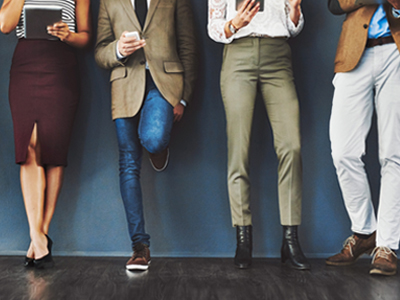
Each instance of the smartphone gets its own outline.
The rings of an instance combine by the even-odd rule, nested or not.
[[[127,37],[136,37],[136,40],[139,41],[140,39],[139,33],[136,31],[131,31],[133,32],[129,32],[124,35]]]
[[[241,7],[245,0],[236,0],[236,11],[238,11],[240,7]],[[264,9],[264,0],[256,0],[255,3],[256,1],[255,5],[258,1],[260,3],[260,7],[259,12],[262,12]]]

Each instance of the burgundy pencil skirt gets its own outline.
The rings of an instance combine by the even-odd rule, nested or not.
[[[60,41],[36,40],[20,39],[15,50],[10,73],[9,100],[12,115],[14,131],[16,163],[21,164],[26,161],[28,147],[35,123],[37,123],[38,137],[40,145],[41,165],[47,165],[66,166],[68,150],[74,120],[79,99],[78,65],[74,48]]]

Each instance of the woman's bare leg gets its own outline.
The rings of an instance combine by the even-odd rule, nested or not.
[[[26,162],[20,166],[20,175],[21,187],[25,205],[30,230],[31,244],[29,256],[38,259],[48,254],[47,244],[47,240],[43,230],[43,220],[44,202],[46,183],[45,172],[44,168],[40,165],[40,146],[37,131],[37,124],[35,124],[33,130],[30,142],[28,148],[28,152]]]
[[[60,193],[63,181],[64,167],[62,166],[46,166],[46,178],[47,186],[45,194],[44,214],[43,219],[43,233],[48,234],[50,223],[54,214],[55,209],[58,197]]]

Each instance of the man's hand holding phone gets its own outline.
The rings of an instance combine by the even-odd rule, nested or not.
[[[140,37],[137,31],[132,32],[124,31],[121,35],[121,36],[118,42],[118,50],[121,55],[125,57],[126,57],[132,54],[139,49],[145,47],[146,43],[144,39],[140,39]]]

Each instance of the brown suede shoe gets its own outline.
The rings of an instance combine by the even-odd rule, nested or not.
[[[167,166],[169,161],[169,147],[168,147],[161,152],[162,153],[155,154],[149,153],[149,156],[150,162],[152,166],[155,171],[160,172],[166,169]]]
[[[367,239],[363,239],[359,238],[355,235],[350,236],[344,243],[343,248],[340,253],[337,254],[326,259],[326,264],[334,266],[345,266],[350,265],[356,262],[361,255],[365,253],[370,255],[375,247],[375,236],[376,236],[375,232]]]
[[[376,247],[374,250],[375,255],[374,255],[370,271],[370,274],[386,275],[390,276],[391,275],[395,275],[397,271],[397,256],[390,248],[386,247]]]
[[[143,243],[138,243],[133,247],[134,252],[132,256],[128,261],[126,264],[126,269],[131,270],[147,270],[149,266],[151,261],[149,246]]]

